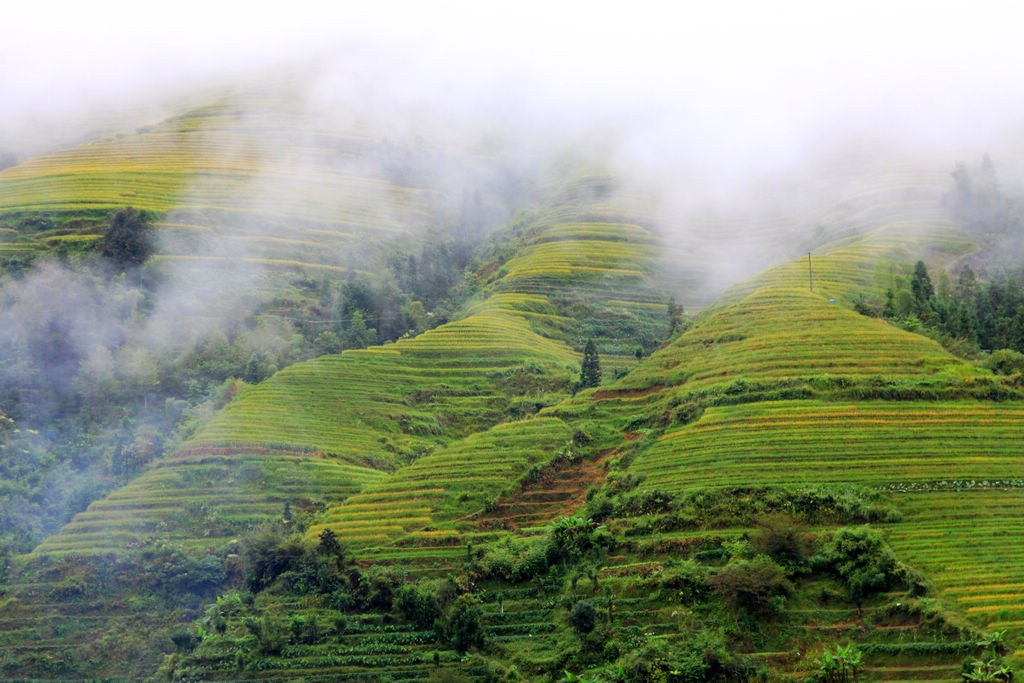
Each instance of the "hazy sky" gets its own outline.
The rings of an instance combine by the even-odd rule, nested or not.
[[[84,3],[22,3],[4,9],[0,62],[0,142],[66,125],[87,112],[177,92],[181,85],[331,53],[342,71],[369,74],[388,94],[384,101],[439,104],[457,111],[563,131],[597,123],[621,126],[636,158],[671,153],[720,162],[722,173],[768,172],[839,136],[888,136],[908,142],[985,148],[994,136],[1016,128],[1024,103],[1024,51],[1018,32],[1023,12],[1014,3],[914,2],[620,2],[335,2],[226,3],[189,1],[161,4],[101,1]]]

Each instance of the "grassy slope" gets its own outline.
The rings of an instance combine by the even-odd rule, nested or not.
[[[860,291],[875,291],[887,272],[878,262],[929,255],[935,261],[950,260],[970,247],[925,200],[883,202],[869,195],[849,200],[828,219],[849,236],[815,255],[815,294],[801,291],[806,261],[787,263],[737,287],[696,327],[613,386],[589,392],[539,418],[487,427],[505,419],[514,396],[526,390],[542,400],[542,388],[515,384],[519,367],[546,378],[573,364],[582,333],[605,331],[606,367],[626,367],[635,329],[654,326],[664,308],[644,287],[660,247],[629,210],[607,202],[563,201],[519,233],[514,256],[480,272],[490,296],[469,307],[464,318],[416,339],[299,365],[248,391],[183,449],[81,516],[39,550],[44,563],[67,551],[118,550],[158,535],[194,548],[226,542],[237,529],[274,516],[282,501],[308,495],[334,503],[364,486],[363,493],[330,510],[322,520],[351,541],[363,562],[397,562],[419,572],[446,571],[466,541],[495,538],[460,518],[485,498],[504,492],[509,505],[531,493],[507,489],[509,479],[552,458],[577,426],[593,431],[603,452],[615,446],[652,485],[680,491],[699,484],[798,482],[817,476],[884,486],[997,475],[1020,439],[1006,424],[1020,413],[1019,405],[953,401],[967,378],[984,384],[987,375],[949,356],[934,343],[839,308]],[[225,217],[253,211],[263,217],[264,233],[234,235],[260,259],[259,246],[301,205],[315,220],[294,246],[294,263],[309,265],[321,239],[346,241],[368,230],[385,235],[422,216],[422,193],[332,172],[322,157],[325,143],[341,157],[356,155],[363,140],[317,133],[297,152],[308,157],[288,182],[314,185],[314,192],[252,198],[261,186],[262,136],[283,128],[279,111],[243,117],[224,103],[125,138],[113,138],[0,173],[0,204],[9,212],[52,210],[70,217],[130,204],[155,210],[180,209],[163,227],[186,236],[225,228]],[[1016,598],[1022,583],[1012,568],[1013,526],[1005,523],[1017,498],[1011,490],[918,492],[904,496],[907,518],[888,532],[899,548],[929,571],[938,585],[980,622],[1017,626]],[[59,607],[44,602],[75,567],[73,554],[65,570],[13,589],[24,601],[0,615],[3,633],[19,647],[47,637],[46,620],[93,609],[98,623],[65,645],[65,658],[106,630],[139,618],[131,608],[105,609],[101,590]],[[670,636],[673,619],[635,593],[636,556],[602,568],[619,594],[638,606],[622,625],[645,624]],[[868,386],[880,375],[937,393],[945,402],[835,403],[846,388]],[[512,646],[554,617],[526,593],[513,600],[517,617],[490,630]],[[1009,551],[976,559],[969,575],[971,527],[946,510],[962,508],[965,500],[988,520],[985,538]],[[692,425],[673,424],[678,405],[707,404],[706,413]],[[396,223],[369,208],[383,196],[408,208]],[[224,149],[208,148],[207,132],[225,126],[241,131]],[[953,563],[915,539],[922,528],[946,541]],[[412,503],[403,517],[380,519],[396,496]],[[773,387],[807,390],[785,402],[771,400]],[[51,229],[35,240],[74,236],[72,227]],[[378,471],[432,451],[388,477]],[[902,434],[914,437],[904,454],[890,446]],[[42,649],[32,672],[45,675],[48,650]],[[744,433],[757,447],[754,453],[725,445],[742,442]],[[802,459],[797,443],[813,441],[814,457]],[[426,652],[406,664],[423,676]],[[938,232],[923,248],[917,233],[927,228]],[[328,198],[338,191],[351,199],[342,207]],[[721,451],[710,471],[701,458]],[[967,417],[996,416],[989,427]]]
[[[152,264],[175,262],[183,267],[216,268],[239,259],[272,271],[306,270],[319,274],[335,275],[352,266],[339,260],[346,247],[380,242],[425,224],[432,214],[429,191],[392,184],[379,163],[360,161],[404,155],[406,150],[364,135],[330,126],[287,103],[293,85],[280,85],[237,93],[162,122],[33,159],[0,172],[0,223],[16,224],[29,215],[43,219],[20,231],[19,240],[1,240],[0,253],[58,247],[95,239],[109,213],[128,204],[160,215],[161,251]],[[219,253],[210,253],[202,247],[213,234],[221,246]]]
[[[624,224],[595,224],[596,234],[612,237],[616,248],[598,267],[573,256],[580,250],[602,250],[605,240],[590,241],[573,250],[572,234],[586,225],[563,226],[556,220],[593,204],[576,207],[564,197],[521,231],[542,245],[548,230],[565,250],[562,256],[538,249],[536,266],[519,257],[510,269],[499,261],[485,286],[486,294],[460,319],[412,339],[299,364],[244,392],[175,454],[154,465],[125,488],[97,502],[23,562],[21,585],[39,582],[41,568],[64,556],[62,570],[32,591],[22,590],[20,604],[0,619],[0,631],[15,627],[22,636],[35,631],[27,615],[37,610],[37,626],[52,614],[38,600],[88,563],[89,554],[129,553],[168,541],[187,552],[203,554],[229,545],[239,532],[262,521],[279,518],[285,501],[320,500],[330,505],[362,489],[363,493],[323,518],[349,542],[379,542],[405,531],[472,512],[530,466],[550,460],[572,435],[569,427],[553,418],[505,423],[484,431],[519,411],[530,412],[565,395],[578,363],[566,296],[598,318],[611,318],[633,328],[661,326],[664,314],[643,267],[651,237],[634,244],[627,239],[644,229]],[[116,654],[107,662],[84,659],[80,670],[72,663],[89,643],[134,621],[144,632],[170,616],[104,612],[103,604],[116,602],[107,591],[89,589],[74,599],[74,612],[95,611],[95,628],[76,626],[75,637],[62,640],[53,670],[116,673]],[[388,518],[381,519],[381,504],[393,491],[421,507],[395,519],[394,506],[384,502]],[[7,673],[46,671],[35,651],[28,649]],[[411,536],[448,547],[449,532]],[[521,267],[542,278],[531,278],[529,294],[516,281]],[[391,550],[385,545],[367,550],[383,561]],[[388,478],[381,473],[417,458]],[[616,356],[605,354],[607,365],[614,366]],[[614,349],[617,339],[600,340]]]
[[[337,259],[349,247],[376,243],[418,229],[430,216],[427,191],[393,185],[375,164],[359,165],[357,160],[403,150],[350,131],[330,129],[287,104],[287,86],[237,94],[132,133],[120,134],[25,162],[0,173],[0,223],[22,226],[0,230],[0,256],[91,243],[110,211],[128,204],[160,214],[161,252],[150,263],[160,267],[174,261],[180,270],[222,268],[234,261],[257,265],[264,271],[285,270],[285,279],[248,283],[273,290],[287,284],[287,275],[295,271],[338,276],[348,268]],[[224,548],[240,531],[266,520],[280,519],[286,502],[338,502],[383,475],[364,459],[323,456],[347,438],[342,426],[313,438],[266,439],[259,433],[247,435],[246,443],[196,443],[155,464],[125,488],[96,503],[19,564],[28,567],[18,585],[7,588],[0,628],[4,645],[19,656],[5,659],[5,675],[69,676],[73,670],[91,675],[103,670],[140,676],[152,671],[152,662],[101,643],[120,642],[119,633],[143,632],[181,618],[188,606],[135,595],[134,570],[125,568],[126,581],[109,584],[108,569],[118,562],[131,563],[155,547],[185,550],[202,563],[209,548]],[[207,236],[215,233],[218,243],[232,245],[215,255],[202,252]],[[300,392],[290,398],[308,405],[311,394]],[[302,428],[322,417],[314,411]]]
[[[1024,577],[1016,560],[1024,541],[1011,510],[1021,502],[1024,405],[1019,389],[949,355],[933,342],[854,313],[828,300],[851,301],[856,294],[877,292],[883,274],[892,269],[882,259],[930,257],[932,264],[947,262],[969,251],[969,239],[941,221],[928,239],[920,240],[921,223],[903,221],[874,228],[858,239],[845,239],[815,259],[815,293],[806,291],[807,259],[781,265],[731,289],[696,327],[653,356],[628,377],[590,397],[548,411],[565,419],[612,420],[635,439],[628,471],[647,476],[642,486],[675,492],[710,486],[796,485],[811,482],[855,483],[890,491],[907,516],[887,531],[898,551],[934,582],[944,600],[984,628],[1009,628],[1013,644],[1024,628]],[[679,410],[689,404],[706,408],[693,424],[684,424],[692,413]]]
[[[697,326],[617,382],[541,412],[596,436],[596,464],[611,464],[648,477],[642,487],[678,492],[706,486],[848,482],[887,487],[897,483],[933,484],[945,474],[994,476],[1010,463],[1021,438],[1012,427],[1024,411],[1021,403],[990,403],[973,400],[976,384],[982,396],[995,384],[986,372],[952,357],[933,342],[851,312],[828,299],[850,300],[856,293],[877,287],[887,259],[916,255],[919,230],[934,229],[925,249],[933,259],[951,259],[965,252],[970,242],[944,221],[923,220],[905,235],[906,220],[875,226],[867,216],[867,236],[842,241],[818,260],[819,288],[814,294],[799,289],[800,262],[779,266],[728,294]],[[500,491],[498,478],[488,479],[491,472],[509,473],[505,453],[522,462],[541,459],[523,448],[531,442],[549,450],[568,434],[565,425],[549,433],[550,418],[503,425],[455,444],[401,470],[327,513],[323,522],[348,540],[360,563],[394,563],[416,577],[455,573],[467,554],[466,544],[502,538],[490,528],[516,525],[510,520],[548,500],[572,499],[557,466],[546,481],[507,490],[474,531],[460,501],[478,504],[471,490]],[[628,231],[619,227],[611,240],[607,226],[566,224],[524,240],[524,248],[496,276],[495,295],[471,309],[478,312],[508,306],[523,312],[530,325],[555,337],[567,334],[572,320],[553,307],[551,285],[582,254],[600,261]],[[777,652],[756,655],[775,668],[805,672],[809,663],[793,653],[844,639],[880,643],[893,649],[938,637],[913,620],[894,626],[885,621],[886,599],[855,614],[849,606],[828,606],[802,592],[791,616],[803,634]],[[671,606],[643,589],[643,579],[673,558],[642,547],[675,548],[688,534],[647,534],[622,539],[625,547],[638,540],[642,548],[606,560],[600,570],[602,585],[615,597],[617,633],[641,633],[671,641],[680,625]],[[508,601],[507,611],[495,612],[494,593],[483,592],[490,638],[506,659],[528,668],[559,657],[559,646],[541,635],[552,632],[565,616],[532,590],[494,586]],[[956,678],[958,665],[951,657],[907,655],[869,658],[868,670],[875,679]],[[906,505],[906,521],[888,527],[891,539],[945,588],[947,571],[906,544],[921,513]],[[356,676],[373,668],[323,669],[321,660],[295,652],[264,663],[279,674],[326,675],[329,670]],[[200,648],[201,671],[214,678],[225,677],[242,632]],[[379,664],[394,675],[426,676],[426,655],[413,648],[397,659]],[[639,265],[621,261],[587,284],[592,294],[636,275]],[[859,401],[859,392],[907,393],[912,397],[933,394],[942,401]],[[677,408],[688,403],[706,407],[705,415],[691,425],[674,424]],[[562,466],[585,485],[601,476]],[[805,400],[770,401],[781,388]],[[583,247],[559,244],[569,234],[588,240]],[[716,529],[715,538],[739,536],[744,528]],[[630,239],[648,245],[647,234],[629,228]],[[900,217],[899,208],[886,207],[881,216]],[[567,509],[545,506],[550,519]],[[714,545],[705,531],[691,539]],[[495,454],[494,445],[507,439],[504,454]],[[465,466],[474,470],[468,480],[459,473]],[[921,207],[902,208],[917,216]]]

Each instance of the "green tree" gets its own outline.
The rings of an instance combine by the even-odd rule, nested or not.
[[[359,309],[352,312],[349,323],[342,340],[344,348],[351,349],[362,349],[376,342],[377,332],[376,328],[368,328],[365,323],[364,314]]]
[[[965,264],[963,268],[958,275],[957,279],[956,292],[957,296],[969,302],[973,303],[978,294],[978,284],[976,276],[969,264]]]
[[[470,594],[464,594],[456,598],[449,612],[445,631],[452,646],[458,653],[463,654],[471,646],[479,647],[483,645],[484,635],[482,624],[482,610],[478,599]]]
[[[599,356],[596,345],[592,339],[588,339],[585,347],[584,352],[579,383],[581,388],[595,387],[599,385],[601,380],[601,372]]]
[[[851,601],[859,606],[866,597],[878,592],[898,587],[905,583],[906,571],[897,561],[893,552],[879,531],[866,528],[842,528],[822,542],[817,553],[811,560],[812,568],[818,571],[826,571],[835,575],[845,583]]]
[[[343,347],[340,337],[332,330],[326,330],[317,335],[313,343],[318,352],[322,354],[333,354],[340,353]]]
[[[771,616],[780,610],[785,598],[792,590],[792,586],[786,578],[785,571],[768,556],[760,555],[750,560],[735,558],[708,579],[708,583],[712,590],[721,596],[733,610],[745,610],[752,614],[763,616]]]
[[[404,617],[407,621],[414,624],[421,629],[431,628],[442,615],[441,607],[437,596],[429,587],[424,585],[407,583],[401,586],[395,596],[393,605]]]
[[[882,314],[885,319],[892,319],[896,317],[895,294],[893,288],[888,288],[885,293],[886,299]]]
[[[919,305],[923,307],[934,295],[934,287],[925,265],[920,259],[915,265],[913,275],[911,279],[911,290]]]
[[[100,253],[122,270],[136,268],[146,261],[154,251],[155,241],[151,224],[147,215],[130,206],[111,214],[109,225],[99,243]]]
[[[255,384],[260,382],[262,378],[260,372],[260,368],[259,359],[257,353],[253,352],[250,356],[246,366],[244,377],[244,381],[251,384]]]
[[[407,306],[405,312],[409,329],[415,334],[422,333],[426,328],[426,312],[423,303],[419,301],[412,301]]]
[[[594,630],[596,623],[596,610],[590,602],[584,601],[580,601],[575,604],[570,615],[570,621],[577,632],[583,634],[589,633]]]
[[[677,303],[675,297],[671,296],[667,306],[668,324],[669,322],[668,336],[671,337],[679,329],[682,324],[683,318],[685,311],[683,307]]]

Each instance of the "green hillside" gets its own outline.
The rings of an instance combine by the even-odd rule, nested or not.
[[[158,386],[105,406],[116,437],[103,455],[119,478],[83,501],[72,521],[0,570],[0,678],[7,680],[671,680],[1009,680],[997,667],[1024,665],[1024,530],[1014,514],[1024,487],[1024,391],[1020,373],[999,374],[927,337],[929,309],[893,322],[865,315],[891,288],[909,290],[915,260],[934,271],[985,258],[993,242],[948,209],[945,173],[927,165],[891,168],[862,179],[808,231],[777,216],[761,227],[792,257],[732,286],[694,318],[674,304],[700,305],[717,285],[713,231],[725,245],[741,223],[670,225],[653,205],[606,175],[552,172],[512,198],[531,205],[470,212],[472,192],[454,200],[424,169],[480,162],[419,143],[407,148],[359,125],[331,127],[288,103],[281,87],[240,93],[137,131],[103,139],[0,170],[0,251],[12,283],[49,254],[83,270],[89,266],[107,214],[128,204],[152,212],[163,241],[144,269],[158,281],[168,269],[195,279],[218,269],[259,265],[260,306],[207,347],[173,362],[227,366],[236,339],[261,336],[303,349],[279,369],[254,351],[207,387],[159,362],[137,383]],[[357,302],[385,291],[409,324],[377,339],[365,328],[387,322]],[[156,308],[140,270],[137,290],[126,275],[108,275],[114,295],[144,302],[123,315],[142,319]],[[157,449],[134,437],[151,409],[178,416]],[[70,361],[113,386],[122,350]],[[580,364],[589,340],[598,348],[603,381],[585,387]],[[30,430],[0,413],[0,445],[21,448]],[[75,391],[56,410],[86,416],[100,391]],[[0,492],[9,496],[31,478],[19,469]],[[267,334],[267,319],[288,331]],[[466,238],[464,258],[449,254]]]
[[[532,466],[542,467],[572,440],[572,429],[556,419],[514,421],[566,397],[578,371],[578,348],[583,344],[572,311],[585,309],[590,332],[607,351],[604,364],[610,369],[634,364],[633,347],[642,339],[657,339],[666,326],[664,295],[651,287],[650,245],[657,238],[634,224],[551,223],[552,218],[564,215],[581,183],[530,222],[514,224],[511,240],[538,244],[507,261],[493,260],[481,267],[480,292],[459,319],[395,344],[345,352],[292,366],[256,386],[247,387],[177,451],[141,473],[128,486],[95,503],[26,559],[20,575],[35,585],[43,568],[60,555],[89,566],[85,556],[113,553],[131,564],[157,544],[173,543],[181,551],[223,558],[236,552],[239,535],[261,523],[281,519],[287,503],[296,515],[329,508],[310,536],[331,527],[346,544],[376,544],[437,521],[472,514]],[[116,673],[115,667],[75,668],[75,648],[118,628],[126,618],[95,620],[99,628],[64,640],[59,658],[70,671]],[[161,612],[133,616],[137,628],[167,634]],[[76,596],[84,611],[102,610],[99,603],[114,598],[102,589]],[[7,670],[11,674],[40,665],[30,649]],[[23,610],[39,609],[24,592],[11,623],[23,628]],[[452,531],[420,534],[426,543],[450,544]],[[598,265],[577,255],[603,251],[608,254]],[[609,332],[597,334],[606,321]]]
[[[800,262],[770,270],[739,300],[728,297],[694,327],[617,382],[541,411],[589,434],[581,457],[610,465],[615,481],[634,481],[633,499],[685,500],[709,489],[792,492],[767,494],[762,513],[776,505],[793,512],[786,495],[808,496],[805,486],[855,484],[892,495],[893,512],[865,512],[848,520],[881,522],[896,550],[936,584],[933,595],[955,611],[936,619],[908,593],[867,605],[830,606],[809,587],[797,587],[778,642],[763,634],[753,642],[779,650],[746,651],[745,665],[808,674],[814,665],[796,652],[853,640],[866,655],[864,672],[875,680],[958,678],[960,657],[981,652],[981,628],[1012,628],[1012,593],[993,595],[993,609],[972,591],[954,587],[943,568],[909,544],[922,512],[891,491],[934,489],[937,496],[976,495],[975,487],[1015,486],[1013,453],[1022,445],[1015,426],[1024,409],[1019,388],[951,355],[934,342],[855,313],[828,299],[877,287],[915,242],[892,227],[880,227],[823,254],[819,267],[826,292],[801,291],[792,277]],[[400,568],[409,578],[441,576],[448,572],[482,573],[488,653],[524,672],[542,673],[558,662],[584,657],[571,646],[542,639],[524,650],[525,640],[541,633],[564,633],[558,603],[584,573],[564,575],[546,602],[491,583],[498,576],[515,586],[516,560],[495,575],[495,548],[474,559],[473,545],[497,543],[493,529],[515,528],[506,512],[544,507],[539,500],[572,498],[560,471],[571,472],[584,488],[603,479],[573,465],[553,462],[549,472],[508,491],[478,517],[483,534],[471,534],[467,518],[452,520],[445,504],[461,478],[452,479],[447,452],[421,460],[325,515],[329,526],[313,526],[311,537],[328,527],[349,538],[356,561]],[[655,505],[647,515],[630,512],[631,502],[613,502],[614,520],[605,521],[616,540],[597,560],[593,594],[601,581],[609,603],[628,608],[609,620],[605,637],[626,642],[635,628],[666,643],[694,628],[667,617],[673,601],[657,591],[640,598],[647,577],[668,575],[681,557],[699,558],[756,527],[757,513],[726,521],[676,521]],[[303,675],[367,675],[368,660],[329,659],[333,646],[324,645],[316,652],[295,648],[259,665]],[[225,652],[252,647],[229,624],[228,639],[212,639],[183,670],[228,679]],[[970,249],[968,237],[947,224],[923,247],[932,258],[952,259]],[[478,472],[487,474],[494,439],[507,426],[461,442],[458,463],[477,451]],[[379,660],[399,675],[426,676],[428,659],[407,649],[403,658]],[[995,586],[1003,561],[994,553],[992,567],[982,575]],[[462,665],[471,676],[484,676],[479,658]],[[936,531],[956,544],[952,518],[949,531]],[[260,614],[273,614],[276,607],[256,604]],[[534,325],[550,323],[543,314],[530,317]],[[829,528],[820,519],[811,521],[820,534]],[[495,594],[508,604],[494,611]],[[522,530],[534,539],[543,528]],[[896,605],[914,605],[905,616]],[[968,620],[958,626],[957,610]]]
[[[939,597],[982,628],[1006,631],[1011,644],[1020,634],[1018,574],[1011,559],[1022,541],[1007,515],[1021,478],[1018,455],[1024,443],[1020,425],[1024,415],[1018,377],[999,378],[949,355],[933,342],[837,306],[828,297],[850,300],[854,294],[871,290],[874,273],[887,271],[881,255],[905,253],[914,236],[893,244],[890,229],[872,231],[816,258],[821,285],[813,294],[793,287],[807,267],[806,259],[776,268],[735,289],[752,292],[734,303],[718,306],[703,321],[618,383],[595,394],[590,402],[578,401],[553,409],[553,414],[615,420],[636,439],[626,457],[629,472],[642,477],[640,488],[676,495],[718,487],[796,486],[812,484],[857,484],[886,492],[905,516],[886,530],[897,552],[935,583]],[[956,233],[921,247],[924,253],[964,253],[967,237]],[[863,254],[874,254],[874,265],[866,268]]]
[[[5,214],[47,213],[59,216],[90,215],[129,204],[141,209],[173,213],[180,217],[166,226],[185,231],[204,229],[203,219],[218,224],[218,217],[245,213],[268,225],[301,217],[304,224],[321,223],[321,234],[328,237],[342,225],[350,233],[406,230],[409,223],[403,219],[423,213],[424,199],[421,192],[389,183],[385,177],[362,177],[352,172],[350,163],[381,143],[357,132],[329,128],[299,107],[288,104],[302,84],[292,83],[240,92],[209,105],[127,133],[113,135],[68,150],[33,159],[4,170],[0,184],[0,206]],[[382,217],[374,207],[383,204],[408,208],[408,216]],[[288,159],[280,160],[281,149],[288,149]],[[298,241],[310,238],[312,234],[295,236]],[[198,217],[200,225],[187,222]]]

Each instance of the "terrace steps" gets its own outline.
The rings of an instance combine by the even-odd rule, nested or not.
[[[611,453],[606,453],[596,458],[576,461],[567,465],[561,464],[543,474],[541,479],[520,492],[498,500],[490,511],[478,513],[472,517],[479,528],[504,528],[515,529],[542,526],[560,517],[569,516],[585,502],[586,493],[591,487],[600,483],[606,474],[605,464]]]

